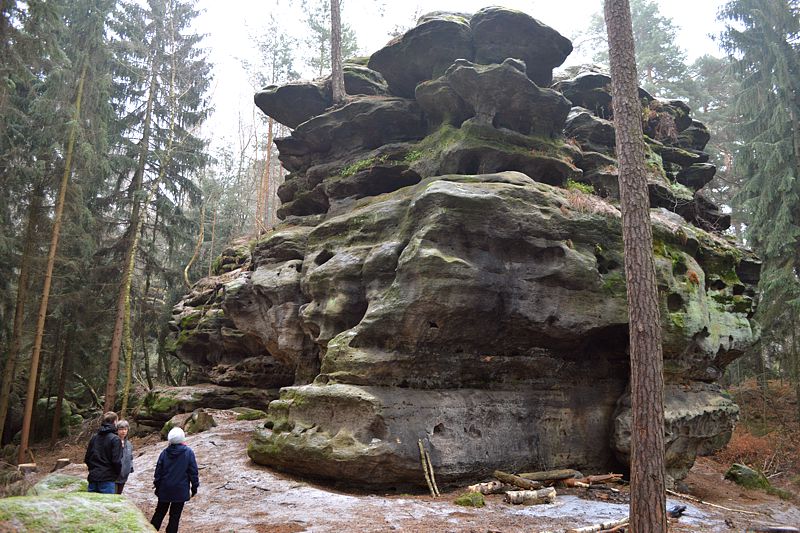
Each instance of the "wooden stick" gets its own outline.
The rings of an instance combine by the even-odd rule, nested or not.
[[[528,490],[533,490],[540,489],[543,485],[539,482],[526,479],[519,476],[497,470],[492,474],[495,478],[503,482]]]
[[[629,517],[625,517],[624,519],[587,526],[579,528],[575,528],[567,530],[567,533],[597,533],[603,531],[612,530],[629,525]]]
[[[424,476],[432,497],[434,498],[436,497],[436,493],[433,487],[429,474],[426,461],[424,448],[421,439],[419,439],[418,442],[422,467]]]
[[[744,514],[758,516],[762,516],[765,514],[763,513],[756,512],[733,508],[730,508],[719,505],[704,501],[691,495],[680,493],[667,489],[666,492],[674,496],[689,500],[693,502],[728,511]]]
[[[591,475],[585,478],[584,477],[584,481],[590,484],[599,484],[613,482],[618,482],[622,480],[623,475],[610,473],[611,474],[599,475]]]
[[[432,485],[436,496],[440,496],[441,495],[436,482],[433,468],[429,452],[425,449],[425,457]]]
[[[574,478],[582,478],[583,476],[579,471],[571,469],[562,469],[558,470],[543,471],[519,474],[519,477],[533,481],[553,481]]]

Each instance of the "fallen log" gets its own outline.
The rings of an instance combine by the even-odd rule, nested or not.
[[[566,487],[571,488],[590,488],[591,484],[584,481],[573,478],[564,479],[559,481],[558,483]]]
[[[548,487],[543,489],[537,490],[507,491],[504,500],[505,502],[517,505],[520,504],[529,505],[549,503],[554,503],[556,496],[556,491],[553,487]]]
[[[502,482],[509,484],[528,490],[533,490],[540,489],[543,485],[539,482],[526,479],[516,475],[507,473],[502,471],[497,470],[492,474],[495,478]]]
[[[52,472],[54,472],[69,465],[71,461],[70,460],[69,458],[60,458],[59,460],[58,458],[51,471]]]
[[[492,481],[485,483],[480,483],[468,486],[467,490],[471,492],[478,492],[485,495],[492,494],[501,494],[510,490],[510,486],[500,481]]]
[[[577,528],[570,529],[565,533],[597,533],[603,531],[614,531],[626,526],[629,524],[629,517],[625,517],[624,519],[613,521],[605,522],[598,524]]]
[[[609,473],[611,474],[599,475],[591,475],[583,479],[584,482],[591,484],[601,484],[605,483],[620,482],[624,476],[621,474],[617,474]]]
[[[572,478],[582,478],[583,476],[579,471],[571,469],[558,469],[560,470],[540,471],[539,472],[523,473],[519,474],[519,477],[533,481],[538,481],[542,482],[547,481],[554,481]]]

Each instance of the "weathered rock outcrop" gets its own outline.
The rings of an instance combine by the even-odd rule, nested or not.
[[[438,477],[444,481],[480,477],[497,468],[511,470],[574,467],[585,471],[606,470],[628,460],[630,429],[626,296],[609,76],[592,71],[549,87],[553,69],[572,51],[568,39],[524,14],[491,7],[474,15],[434,13],[370,58],[369,67],[386,78],[389,94],[353,96],[340,108],[325,108],[324,83],[268,89],[260,107],[296,130],[276,142],[290,174],[279,192],[285,222],[250,245],[246,261],[199,284],[176,309],[173,351],[192,367],[192,376],[287,385],[270,405],[268,422],[248,446],[254,461],[300,474],[378,486],[421,483],[417,439],[426,441]],[[760,262],[720,234],[730,220],[700,192],[715,171],[703,150],[708,134],[683,102],[659,100],[641,90],[665,360],[668,470],[674,478],[683,477],[697,455],[715,450],[727,441],[739,410],[713,385],[725,368],[757,339],[751,319]],[[183,323],[199,312],[199,323]],[[241,365],[255,362],[248,374]]]

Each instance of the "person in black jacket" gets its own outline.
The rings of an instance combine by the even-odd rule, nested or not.
[[[185,443],[185,434],[181,428],[177,427],[170,430],[168,437],[169,446],[162,451],[158,459],[154,475],[154,485],[158,503],[151,522],[155,529],[159,530],[164,517],[169,509],[169,519],[166,531],[170,533],[177,533],[181,515],[185,502],[196,495],[199,486],[198,469],[194,453]]]
[[[122,447],[116,428],[117,414],[113,412],[108,412],[103,415],[101,427],[89,442],[84,459],[89,471],[88,478],[88,492],[111,494],[116,493],[115,482],[120,474],[121,469]]]

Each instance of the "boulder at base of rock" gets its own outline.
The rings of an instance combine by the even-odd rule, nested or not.
[[[92,531],[101,531],[105,533],[153,533],[153,528],[139,509],[123,496],[83,492],[85,493],[51,494],[36,496],[15,497],[0,499],[0,531],[58,532],[73,533]]]
[[[755,489],[763,489],[765,490],[770,488],[770,484],[767,478],[760,472],[739,463],[734,463],[725,474],[725,478],[730,480],[746,488]]]
[[[160,432],[162,439],[166,440],[169,431],[175,427],[179,427],[185,431],[186,435],[196,434],[217,426],[217,424],[212,415],[208,413],[205,409],[196,409],[194,412],[178,414],[174,416],[168,421],[164,425]]]
[[[176,414],[190,412],[201,407],[216,409],[227,409],[240,406],[247,406],[264,409],[272,399],[277,398],[279,392],[275,389],[264,389],[224,387],[208,384],[155,389],[149,392],[142,401],[137,410],[134,417],[139,424],[159,429]]]

